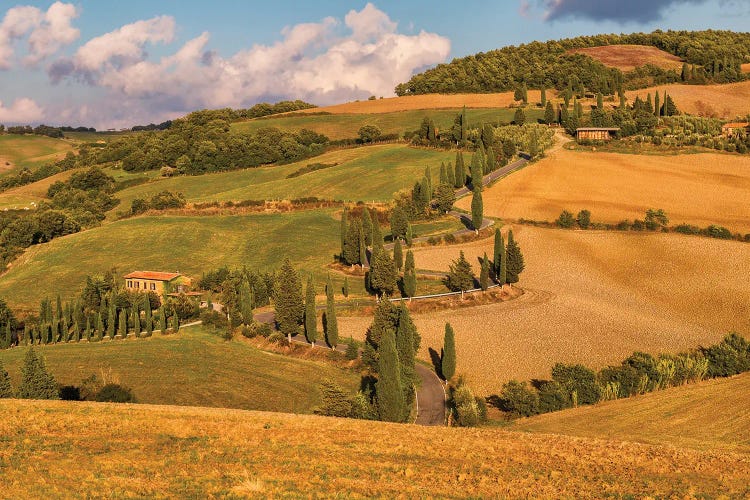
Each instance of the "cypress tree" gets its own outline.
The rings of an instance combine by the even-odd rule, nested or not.
[[[345,263],[352,266],[359,263],[360,259],[360,245],[359,238],[361,230],[361,221],[356,219],[352,219],[347,230],[344,248],[342,255],[342,257]]]
[[[359,258],[359,263],[363,268],[368,266],[368,260],[367,256],[366,243],[362,226],[360,224],[358,227],[359,234],[358,232]]]
[[[125,309],[121,309],[119,315],[118,327],[119,326],[118,332],[118,336],[123,338],[127,337],[128,328],[127,327],[127,317]]]
[[[404,210],[400,206],[396,206],[392,211],[390,221],[392,239],[404,238],[405,236],[409,222],[408,218]]]
[[[601,92],[599,92],[596,97],[597,101],[597,110],[603,111],[604,106],[603,103],[603,96]]]
[[[308,342],[314,347],[317,336],[317,319],[315,301],[315,289],[312,275],[309,275],[307,283],[305,304],[304,321],[305,335]]]
[[[470,167],[472,189],[482,189],[482,179],[483,175],[480,156],[480,152],[475,152],[472,157],[472,161]]]
[[[107,321],[107,332],[109,339],[113,339],[115,335],[115,307],[114,302],[110,302]]]
[[[98,341],[101,341],[103,337],[104,333],[104,325],[103,318],[101,312],[97,315],[96,335],[95,339]]]
[[[240,286],[239,295],[239,306],[243,324],[248,326],[252,324],[254,320],[253,313],[253,300],[251,287],[247,278],[243,278]]]
[[[522,97],[523,101],[524,104],[528,104],[528,90],[527,85],[524,81],[521,88]]]
[[[446,181],[447,184],[452,187],[456,187],[455,184],[456,186],[455,170],[453,166],[449,161],[446,167],[446,169],[447,180]]]
[[[144,304],[145,316],[144,318],[146,330],[146,336],[151,337],[153,333],[152,305],[151,305],[149,293],[145,293]]]
[[[479,229],[481,228],[483,220],[483,205],[481,189],[475,187],[473,193],[471,205],[472,221],[472,225],[474,230],[478,233]]]
[[[62,319],[63,315],[62,304],[60,295],[57,295],[56,302],[56,307],[54,319],[56,319],[58,322]]]
[[[454,171],[454,187],[458,189],[462,188],[466,183],[466,176],[463,155],[461,151],[457,151],[456,156]]]
[[[86,320],[84,333],[83,337],[88,343],[91,339],[91,325],[90,318],[86,315]]]
[[[73,325],[73,330],[72,341],[76,343],[80,341],[80,327],[76,320]]]
[[[522,108],[517,108],[514,114],[514,124],[518,126],[522,126],[524,125],[526,121],[526,117],[525,113]]]
[[[412,226],[410,223],[407,225],[407,229],[405,237],[405,241],[408,247],[411,247],[413,242],[413,233]]]
[[[504,239],[499,229],[496,229],[495,238],[494,257],[496,281],[501,285],[504,285],[507,281],[507,254]]]
[[[24,328],[23,341],[22,345],[28,345],[29,341],[29,338],[31,334],[31,329],[27,323]]]
[[[8,372],[4,368],[0,360],[0,399],[7,398],[12,398],[14,395],[13,390]]]
[[[512,230],[510,230],[508,234],[508,242],[506,251],[507,253],[507,283],[518,283],[520,273],[524,270],[525,266],[523,257],[520,248],[514,240]]]
[[[380,420],[391,422],[403,422],[406,412],[403,395],[403,387],[401,379],[399,362],[394,333],[392,328],[388,328],[380,340],[378,351],[378,380],[376,384],[376,391],[377,403]]]
[[[372,225],[372,234],[371,234],[373,249],[374,251],[378,251],[383,249],[383,236],[378,217],[376,212],[373,208]]]
[[[370,213],[367,207],[363,207],[362,214],[362,227],[365,240],[365,245],[369,246],[373,244],[373,222],[371,218]]]
[[[37,355],[32,346],[27,351],[22,369],[22,379],[18,390],[17,397],[21,399],[59,399],[59,395],[56,382],[54,378],[47,370],[43,359]]]
[[[333,286],[329,274],[326,289],[326,308],[324,320],[324,330],[326,342],[331,349],[335,350],[338,343],[338,330],[335,306]]]
[[[441,358],[441,370],[444,380],[451,380],[455,374],[456,366],[456,358],[455,345],[454,332],[450,323],[446,323],[445,327],[444,342]]]
[[[0,347],[4,349],[10,348],[12,343],[12,338],[11,323],[9,319],[6,323],[4,330],[2,343]]]
[[[466,259],[463,251],[461,249],[459,258],[450,265],[447,281],[447,284],[450,289],[454,291],[461,291],[461,296],[463,300],[463,292],[472,288],[474,284],[474,275],[470,264]]]
[[[419,198],[420,207],[422,207],[422,211],[426,212],[429,207],[430,202],[432,197],[431,189],[427,177],[423,177],[420,184],[420,192],[419,190],[420,200]]]
[[[413,252],[409,249],[406,255],[403,280],[403,286],[404,296],[411,298],[412,297],[416,296],[416,289],[417,285],[416,281],[415,264]]]
[[[349,229],[347,210],[345,206],[342,212],[340,228],[341,249],[340,256],[342,260],[346,261],[345,254],[345,249],[347,245],[347,237]]]
[[[433,195],[433,189],[432,180],[431,169],[428,165],[425,169],[424,176],[425,181],[426,179],[427,191],[427,195],[428,203],[432,199]]]
[[[161,334],[164,335],[167,333],[167,320],[166,313],[165,309],[163,305],[161,305],[158,312],[159,316],[160,328]]]
[[[53,319],[53,321],[51,325],[50,338],[52,344],[59,342],[60,336],[60,323],[57,319]]]
[[[395,266],[387,251],[381,251],[374,256],[371,267],[370,278],[370,285],[373,290],[380,295],[391,295],[396,288],[397,274]]]
[[[349,292],[349,288],[348,277],[345,277],[344,280],[342,289],[342,293],[345,298],[348,298]]]
[[[654,114],[658,117],[659,117],[661,113],[660,96],[658,90],[655,94],[654,103]]]
[[[652,99],[650,91],[647,95],[646,104],[647,108],[646,106],[647,111],[648,111],[653,114],[654,112],[653,102]]]
[[[68,342],[69,338],[69,327],[68,318],[66,314],[64,314],[61,321],[59,322],[60,334],[60,342]]]
[[[552,104],[550,100],[546,104],[544,117],[544,121],[549,125],[555,122],[556,121],[555,112]]]
[[[405,305],[402,303],[399,310],[398,327],[396,333],[396,346],[400,367],[400,376],[404,393],[404,406],[405,410],[404,419],[408,417],[409,410],[414,401],[414,386],[416,382],[415,359],[415,338],[416,328],[410,317],[409,312]]]
[[[496,170],[496,161],[494,148],[491,146],[487,148],[486,164],[489,173]]]
[[[172,332],[176,334],[177,333],[179,332],[180,324],[179,317],[176,310],[173,309],[172,320]]]
[[[446,168],[444,162],[441,162],[440,167],[440,173],[439,180],[440,184],[444,184],[447,183],[447,177]]]
[[[546,89],[547,88],[543,87],[541,89],[541,105],[542,107],[546,107],[548,103],[546,96]]]
[[[140,337],[143,330],[141,323],[141,309],[137,302],[133,308],[133,331],[136,337]]]
[[[300,278],[298,274],[292,266],[289,259],[285,259],[278,275],[274,297],[274,303],[276,318],[281,333],[287,336],[290,343],[292,336],[297,334],[304,318],[304,305],[302,293],[302,286]]]
[[[488,290],[489,282],[489,261],[485,252],[482,262],[479,281],[480,281],[480,288],[484,291]]]
[[[394,263],[398,271],[402,270],[404,262],[403,261],[403,250],[400,241],[400,239],[396,239],[394,246]]]
[[[466,108],[464,104],[461,114],[461,141],[464,142],[467,140],[467,127]]]
[[[581,103],[576,98],[574,101],[575,117],[580,121],[583,115],[583,107]]]

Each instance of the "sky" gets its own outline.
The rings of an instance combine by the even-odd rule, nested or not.
[[[515,44],[601,33],[649,32],[658,29],[727,29],[747,32],[750,19],[750,0],[464,0],[460,2],[389,0],[366,2],[279,0],[268,2],[233,0],[130,0],[124,3],[98,0],[60,1],[0,0],[0,123],[92,126],[99,129],[127,127],[175,118],[200,108],[248,107],[257,102],[299,99],[323,105],[376,96],[392,96],[394,87],[422,70],[454,58]]]

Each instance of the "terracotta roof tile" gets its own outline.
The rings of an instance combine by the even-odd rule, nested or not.
[[[136,271],[129,274],[124,277],[126,279],[141,279],[163,281],[170,281],[178,277],[183,276],[179,273],[158,272],[144,271]]]

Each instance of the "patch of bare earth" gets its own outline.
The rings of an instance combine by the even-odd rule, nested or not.
[[[652,46],[634,45],[610,45],[605,46],[582,48],[569,50],[569,52],[584,54],[600,62],[606,66],[617,68],[624,72],[631,71],[636,68],[648,64],[667,70],[672,69],[681,69],[683,62],[679,57]]]
[[[673,84],[626,92],[628,102],[632,103],[637,95],[644,99],[649,93],[653,95],[658,90],[663,95],[665,90],[672,98],[680,111],[696,115],[730,119],[750,113],[750,81],[718,85],[685,85]]]

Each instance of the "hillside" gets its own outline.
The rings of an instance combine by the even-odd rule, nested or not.
[[[73,142],[43,136],[31,135],[20,135],[0,134],[0,175],[17,171],[24,167],[32,168],[56,161],[64,157],[66,153],[73,150]]]
[[[620,361],[636,350],[653,353],[677,351],[717,342],[730,330],[750,335],[750,289],[747,285],[747,264],[750,260],[750,244],[674,234],[559,230],[516,226],[513,233],[523,252],[526,267],[519,284],[527,292],[521,298],[508,302],[463,309],[452,309],[412,315],[422,337],[421,359],[429,360],[428,347],[439,351],[443,344],[444,324],[449,321],[456,331],[457,373],[464,373],[471,385],[484,395],[497,393],[511,377],[523,380],[548,377],[552,365],[557,362],[580,362],[596,369]],[[479,258],[485,253],[492,256],[493,238],[459,245],[417,248],[414,252],[417,268],[447,271],[462,249],[478,276]],[[341,334],[362,338],[371,318],[338,318]]]
[[[44,356],[47,366],[60,384],[80,386],[82,381],[93,374],[103,383],[118,383],[130,388],[139,403],[234,408],[299,413],[309,413],[320,403],[318,385],[325,379],[331,379],[353,391],[358,387],[359,374],[334,367],[323,362],[309,361],[261,351],[242,341],[228,342],[198,326],[182,328],[177,335],[162,336],[158,333],[148,339],[72,344],[47,345],[36,350]],[[0,350],[0,360],[17,388],[26,348],[20,347],[8,350]]]
[[[77,496],[84,492],[100,492],[104,483],[112,497],[158,497],[335,496],[351,498],[408,496],[541,497],[662,496],[745,496],[750,494],[746,480],[750,470],[750,460],[741,455],[559,436],[524,434],[492,429],[448,429],[315,417],[216,409],[157,406],[0,400],[0,432],[7,442],[0,454],[4,462],[4,494],[16,498]],[[73,475],[70,468],[86,463]]]
[[[45,199],[49,188],[54,182],[67,180],[72,175],[73,171],[66,171],[51,176],[30,184],[9,189],[0,193],[0,210],[5,208],[12,209],[33,208],[32,203],[37,204]]]
[[[606,66],[616,68],[624,72],[631,71],[639,67],[649,64],[667,70],[680,70],[683,63],[679,57],[652,46],[636,45],[608,45],[603,46],[572,49],[567,52],[572,53],[577,53],[586,55],[600,62]]]
[[[584,437],[635,441],[653,444],[662,444],[707,451],[737,452],[750,455],[750,416],[747,411],[750,406],[750,374],[745,374],[731,378],[717,379],[647,394],[633,398],[618,400],[541,415],[516,421],[512,427],[515,430],[561,434]]]
[[[574,213],[585,208],[591,211],[593,220],[597,222],[616,223],[624,219],[642,219],[647,208],[663,208],[670,219],[670,224],[687,223],[703,227],[713,224],[722,225],[735,232],[750,233],[750,159],[746,156],[713,153],[672,156],[644,155],[573,151],[562,149],[514,174],[486,190],[483,195],[485,214],[510,219],[555,220],[564,208]],[[458,207],[470,210],[471,199],[468,197],[456,203]]]
[[[638,96],[645,99],[648,93],[654,94],[657,90],[663,93],[665,91],[671,96],[680,111],[696,115],[729,119],[750,114],[750,81],[720,85],[663,85],[625,93],[630,103]]]

